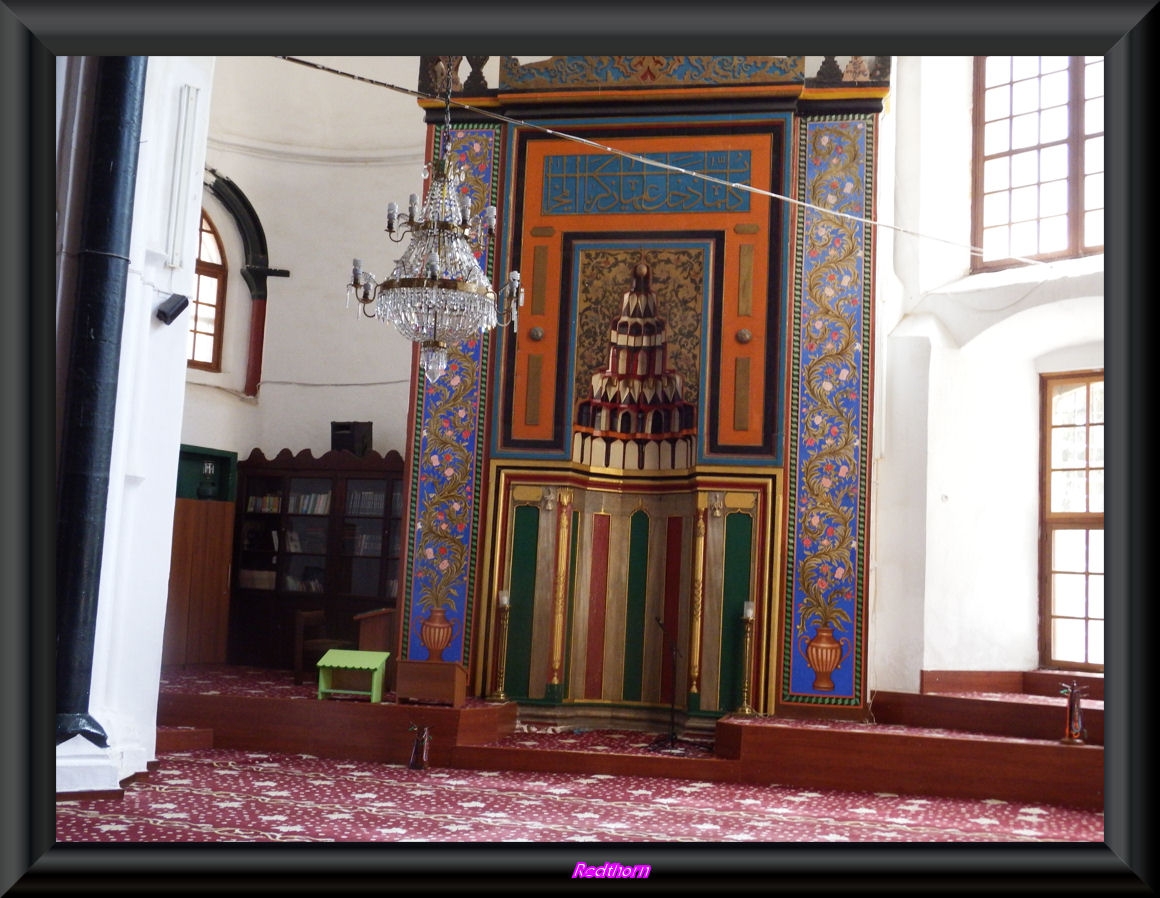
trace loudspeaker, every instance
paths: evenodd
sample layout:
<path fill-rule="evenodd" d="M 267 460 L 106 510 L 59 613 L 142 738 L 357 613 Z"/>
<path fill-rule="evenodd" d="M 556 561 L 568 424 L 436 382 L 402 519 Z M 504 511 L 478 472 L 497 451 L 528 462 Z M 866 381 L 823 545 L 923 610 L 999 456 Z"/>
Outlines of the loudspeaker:
<path fill-rule="evenodd" d="M 355 456 L 364 456 L 372 447 L 372 422 L 331 422 L 331 450 L 344 450 L 352 452 Z"/>
<path fill-rule="evenodd" d="M 189 300 L 185 295 L 177 294 L 171 294 L 169 297 L 160 303 L 156 311 L 156 317 L 166 325 L 170 325 L 181 313 L 189 304 Z"/>

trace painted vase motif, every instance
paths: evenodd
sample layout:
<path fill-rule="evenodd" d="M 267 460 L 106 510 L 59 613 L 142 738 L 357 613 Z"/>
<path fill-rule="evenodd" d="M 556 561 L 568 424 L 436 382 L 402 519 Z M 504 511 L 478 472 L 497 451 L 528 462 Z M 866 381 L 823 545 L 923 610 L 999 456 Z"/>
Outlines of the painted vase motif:
<path fill-rule="evenodd" d="M 799 650 L 815 674 L 813 688 L 818 691 L 833 691 L 835 687 L 831 675 L 841 664 L 850 653 L 850 639 L 836 640 L 833 635 L 833 628 L 828 626 L 818 626 L 812 639 L 808 639 L 804 632 L 800 637 L 798 643 Z"/>
<path fill-rule="evenodd" d="M 419 633 L 420 641 L 428 651 L 428 660 L 437 661 L 442 661 L 442 653 L 450 644 L 454 637 L 454 623 L 448 619 L 442 607 L 437 607 L 431 610 L 427 618 L 421 621 Z"/>

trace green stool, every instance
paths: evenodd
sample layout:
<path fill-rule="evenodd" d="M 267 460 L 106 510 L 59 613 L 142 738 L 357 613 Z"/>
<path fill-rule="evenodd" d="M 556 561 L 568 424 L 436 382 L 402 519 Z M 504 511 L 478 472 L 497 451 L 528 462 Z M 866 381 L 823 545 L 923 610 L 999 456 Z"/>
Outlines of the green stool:
<path fill-rule="evenodd" d="M 381 703 L 386 661 L 389 657 L 389 652 L 332 649 L 327 651 L 317 663 L 318 673 L 318 698 L 322 699 L 331 694 L 344 694 L 367 695 L 372 703 Z M 341 689 L 332 688 L 332 674 L 334 670 L 356 670 L 369 672 L 371 676 L 370 690 Z"/>

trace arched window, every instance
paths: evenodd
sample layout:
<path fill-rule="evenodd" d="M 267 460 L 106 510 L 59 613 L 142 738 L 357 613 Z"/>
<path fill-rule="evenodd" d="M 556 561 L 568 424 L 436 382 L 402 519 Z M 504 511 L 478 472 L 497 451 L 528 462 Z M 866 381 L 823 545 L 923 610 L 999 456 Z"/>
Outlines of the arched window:
<path fill-rule="evenodd" d="M 187 363 L 189 367 L 208 371 L 221 372 L 222 343 L 224 335 L 226 287 L 228 271 L 220 238 L 212 222 L 203 210 L 201 222 L 196 270 L 196 290 L 192 300 L 187 348 Z"/>

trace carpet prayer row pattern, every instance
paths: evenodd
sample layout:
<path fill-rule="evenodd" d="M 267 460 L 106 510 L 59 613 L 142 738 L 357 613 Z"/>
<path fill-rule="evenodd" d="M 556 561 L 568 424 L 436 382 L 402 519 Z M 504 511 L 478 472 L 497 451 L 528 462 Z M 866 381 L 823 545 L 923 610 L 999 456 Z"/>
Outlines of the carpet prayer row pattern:
<path fill-rule="evenodd" d="M 788 842 L 973 842 L 978 843 L 1103 842 L 1103 814 L 990 800 L 962 800 L 808 790 L 787 787 L 698 782 L 664 778 L 445 769 L 412 769 L 404 765 L 325 760 L 305 755 L 207 749 L 165 753 L 148 779 L 128 785 L 120 799 L 65 800 L 57 802 L 57 841 L 70 843 L 283 842 L 723 842 L 777 843 Z"/>

